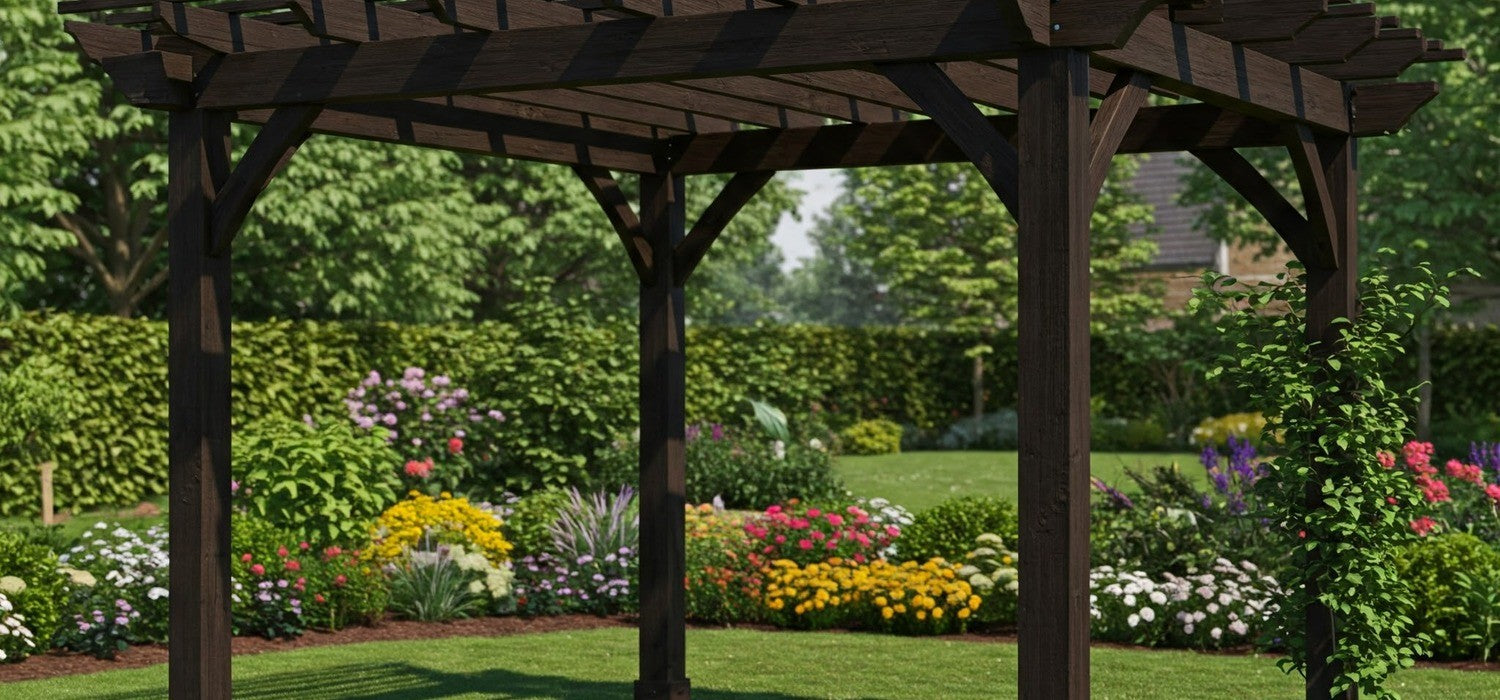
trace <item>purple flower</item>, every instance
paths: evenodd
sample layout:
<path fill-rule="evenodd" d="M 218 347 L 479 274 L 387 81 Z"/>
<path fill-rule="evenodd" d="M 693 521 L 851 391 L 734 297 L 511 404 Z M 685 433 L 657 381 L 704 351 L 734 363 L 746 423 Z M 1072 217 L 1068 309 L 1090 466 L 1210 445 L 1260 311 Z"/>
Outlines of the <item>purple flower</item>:
<path fill-rule="evenodd" d="M 1128 510 L 1133 509 L 1134 505 L 1131 499 L 1118 489 L 1107 484 L 1101 479 L 1097 477 L 1091 477 L 1091 483 L 1094 488 L 1107 496 L 1114 507 L 1120 510 Z"/>
<path fill-rule="evenodd" d="M 714 442 L 725 440 L 725 429 L 723 425 L 715 422 L 711 427 L 711 438 Z"/>
<path fill-rule="evenodd" d="M 1200 453 L 1200 462 L 1206 470 L 1211 471 L 1217 467 L 1220 459 L 1220 455 L 1214 447 L 1210 445 L 1206 445 Z"/>
<path fill-rule="evenodd" d="M 382 421 L 386 426 L 393 426 L 397 424 L 398 420 L 395 414 L 391 413 L 383 416 Z"/>
<path fill-rule="evenodd" d="M 433 385 L 440 387 L 444 387 L 451 384 L 451 378 L 446 375 L 439 375 L 433 378 Z"/>
<path fill-rule="evenodd" d="M 504 414 L 500 410 L 490 409 L 487 414 L 490 419 L 503 422 L 505 418 Z"/>
<path fill-rule="evenodd" d="M 114 621 L 117 626 L 127 626 L 129 622 L 128 618 L 124 616 L 117 616 Z"/>
<path fill-rule="evenodd" d="M 686 427 L 685 432 L 685 437 L 686 441 L 691 442 L 697 440 L 701 434 L 701 426 L 697 425 L 691 425 Z"/>
<path fill-rule="evenodd" d="M 270 593 L 262 591 L 261 593 L 257 594 L 256 598 L 262 602 L 270 602 L 272 598 Z"/>

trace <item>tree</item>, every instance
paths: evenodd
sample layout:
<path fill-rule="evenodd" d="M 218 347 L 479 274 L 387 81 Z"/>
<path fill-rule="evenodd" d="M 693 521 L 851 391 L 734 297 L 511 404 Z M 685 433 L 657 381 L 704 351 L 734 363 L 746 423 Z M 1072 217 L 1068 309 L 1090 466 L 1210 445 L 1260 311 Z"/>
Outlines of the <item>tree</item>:
<path fill-rule="evenodd" d="M 894 307 L 889 298 L 889 287 L 873 269 L 869 262 L 849 254 L 849 248 L 860 234 L 850 220 L 834 215 L 820 216 L 808 236 L 814 247 L 814 255 L 803 260 L 801 266 L 792 270 L 784 284 L 783 297 L 789 320 L 796 322 L 843 326 L 894 325 L 901 323 L 900 311 Z"/>
<path fill-rule="evenodd" d="M 1360 263 L 1369 264 L 1375 252 L 1386 247 L 1397 252 L 1392 262 L 1397 273 L 1428 261 L 1439 271 L 1471 268 L 1490 280 L 1500 278 L 1500 232 L 1495 211 L 1500 211 L 1500 125 L 1493 117 L 1493 96 L 1500 92 L 1500 75 L 1493 64 L 1495 47 L 1500 45 L 1500 8 L 1488 0 L 1397 2 L 1389 11 L 1448 45 L 1467 48 L 1469 56 L 1465 62 L 1418 64 L 1402 75 L 1406 80 L 1435 80 L 1443 92 L 1396 135 L 1366 140 L 1360 150 Z M 1210 173 L 1200 169 L 1190 177 L 1182 201 L 1209 204 L 1203 221 L 1211 235 L 1223 240 L 1275 248 L 1277 236 L 1245 202 Z M 1417 417 L 1417 433 L 1425 438 L 1431 431 L 1431 325 L 1440 316 L 1426 313 L 1416 330 L 1419 380 L 1424 382 Z M 1284 151 L 1269 149 L 1255 154 L 1253 160 L 1283 192 L 1298 190 Z M 1472 286 L 1455 290 L 1455 309 L 1471 309 L 1486 299 L 1483 289 Z"/>
<path fill-rule="evenodd" d="M 813 269 L 844 271 L 838 280 L 855 286 L 831 294 L 869 299 L 881 290 L 870 281 L 877 278 L 889 285 L 882 299 L 901 322 L 972 332 L 984 340 L 968 350 L 973 360 L 973 411 L 983 413 L 983 356 L 992 343 L 987 339 L 995 330 L 1015 325 L 1017 310 L 1016 225 L 992 190 L 970 164 L 940 164 L 896 168 L 854 170 L 846 173 L 846 189 L 814 235 L 823 254 L 841 253 L 847 260 L 813 260 Z M 1153 298 L 1129 272 L 1150 261 L 1155 245 L 1133 232 L 1151 221 L 1151 209 L 1126 187 L 1135 170 L 1135 160 L 1121 157 L 1116 163 L 1093 216 L 1093 309 L 1097 323 L 1126 317 L 1139 319 L 1158 307 Z"/>

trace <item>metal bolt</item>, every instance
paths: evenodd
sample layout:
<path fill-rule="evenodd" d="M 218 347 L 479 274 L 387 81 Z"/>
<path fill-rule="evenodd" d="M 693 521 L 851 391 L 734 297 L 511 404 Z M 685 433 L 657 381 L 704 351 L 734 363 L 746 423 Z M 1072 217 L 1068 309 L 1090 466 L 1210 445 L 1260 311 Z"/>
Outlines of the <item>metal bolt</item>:
<path fill-rule="evenodd" d="M 1062 25 L 1058 24 L 1053 24 L 1051 27 L 1052 31 L 1060 31 Z"/>

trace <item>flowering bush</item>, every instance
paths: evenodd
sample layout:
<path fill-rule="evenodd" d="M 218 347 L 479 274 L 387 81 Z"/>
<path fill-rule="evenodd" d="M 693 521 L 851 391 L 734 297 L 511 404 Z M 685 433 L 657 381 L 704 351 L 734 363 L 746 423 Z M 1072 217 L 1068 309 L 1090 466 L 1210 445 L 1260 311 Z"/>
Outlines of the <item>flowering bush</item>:
<path fill-rule="evenodd" d="M 1017 556 L 1015 552 L 1006 548 L 1003 538 L 992 533 L 985 533 L 976 538 L 977 547 L 965 557 L 965 562 L 958 573 L 969 582 L 974 591 L 982 597 L 983 603 L 974 615 L 977 622 L 1012 624 L 1016 622 L 1019 589 L 1018 582 Z"/>
<path fill-rule="evenodd" d="M 86 589 L 75 593 L 75 607 L 80 607 L 88 612 L 74 614 L 72 620 L 64 623 L 54 640 L 56 646 L 103 659 L 112 659 L 119 652 L 128 648 L 130 643 L 139 641 L 131 627 L 141 617 L 141 613 L 122 598 L 107 602 Z"/>
<path fill-rule="evenodd" d="M 1422 498 L 1408 509 L 1411 530 L 1424 537 L 1436 531 L 1469 533 L 1487 541 L 1500 541 L 1500 451 L 1500 445 L 1492 447 L 1482 443 L 1472 443 L 1468 462 L 1449 458 L 1439 469 L 1433 444 L 1411 440 L 1402 448 L 1400 458 L 1390 452 L 1379 452 L 1376 459 L 1389 470 L 1401 465 L 1410 476 Z"/>
<path fill-rule="evenodd" d="M 970 616 L 981 607 L 982 599 L 973 593 L 970 584 L 958 575 L 958 568 L 941 560 L 895 564 L 881 560 L 862 563 L 835 557 L 823 562 L 802 565 L 787 559 L 776 560 L 767 568 L 764 601 L 768 618 L 780 626 L 808 629 L 856 627 L 906 634 L 938 634 L 963 631 Z"/>
<path fill-rule="evenodd" d="M 693 619 L 722 623 L 760 621 L 764 611 L 759 600 L 762 586 L 761 559 L 756 552 L 755 544 L 743 527 L 747 516 L 730 512 L 713 504 L 702 504 L 698 506 L 686 506 L 685 523 L 686 547 L 686 606 L 688 616 Z"/>
<path fill-rule="evenodd" d="M 1098 567 L 1090 572 L 1092 633 L 1095 639 L 1158 646 L 1180 646 L 1198 648 L 1221 648 L 1254 642 L 1267 628 L 1267 619 L 1278 609 L 1275 602 L 1282 593 L 1276 581 L 1249 562 L 1234 563 L 1220 558 L 1208 573 L 1179 576 L 1164 572 L 1157 580 L 1143 572 L 1118 570 L 1108 566 Z"/>
<path fill-rule="evenodd" d="M 377 563 L 386 564 L 399 560 L 407 549 L 415 548 L 428 539 L 438 544 L 460 544 L 482 554 L 497 566 L 508 560 L 512 546 L 505 538 L 501 529 L 503 524 L 497 508 L 483 504 L 475 505 L 465 498 L 455 498 L 445 491 L 436 498 L 413 490 L 406 500 L 400 501 L 381 514 L 373 529 L 373 543 L 369 553 Z"/>
<path fill-rule="evenodd" d="M 302 602 L 307 595 L 307 572 L 303 562 L 314 558 L 307 550 L 297 545 L 294 536 L 260 520 L 249 518 L 236 518 L 231 521 L 231 543 L 234 554 L 231 560 L 231 606 L 233 617 L 233 632 L 237 635 L 256 635 L 271 639 L 300 636 L 306 627 Z"/>
<path fill-rule="evenodd" d="M 338 546 L 330 546 L 317 553 L 301 548 L 304 543 L 298 542 L 301 570 L 305 575 L 305 588 L 301 601 L 307 626 L 314 629 L 335 630 L 354 624 L 368 624 L 377 622 L 386 610 L 390 597 L 389 584 L 383 572 L 361 555 L 361 550 L 345 550 Z"/>
<path fill-rule="evenodd" d="M 401 457 L 401 476 L 409 487 L 436 494 L 442 491 L 455 491 L 475 469 L 485 470 L 494 467 L 500 459 L 498 428 L 506 419 L 501 411 L 470 405 L 470 391 L 455 385 L 450 377 L 439 374 L 428 379 L 426 369 L 408 366 L 400 379 L 385 379 L 374 370 L 346 395 L 345 404 L 350 418 L 357 428 L 372 432 L 383 428 L 387 440 Z"/>
<path fill-rule="evenodd" d="M 914 523 L 915 519 L 912 513 L 904 507 L 893 503 L 886 499 L 878 498 L 858 498 L 854 504 L 869 514 L 871 523 L 885 529 L 889 535 L 888 525 L 896 528 L 898 539 L 905 529 Z M 896 557 L 897 547 L 894 542 L 877 552 L 878 556 L 885 559 L 891 559 Z"/>
<path fill-rule="evenodd" d="M 758 549 L 757 554 L 767 561 L 785 559 L 801 564 L 813 564 L 832 557 L 846 558 L 858 563 L 864 563 L 878 556 L 879 551 L 889 546 L 902 532 L 896 525 L 877 525 L 869 514 L 856 505 L 827 509 L 804 505 L 794 499 L 785 505 L 771 505 L 760 515 L 746 521 L 743 527 Z"/>
<path fill-rule="evenodd" d="M 572 561 L 564 560 L 550 554 L 529 555 L 515 563 L 516 579 L 515 589 L 517 611 L 525 615 L 550 615 L 571 612 L 580 612 L 604 615 L 635 610 L 638 604 L 635 595 L 638 565 L 635 547 L 623 547 L 599 558 L 586 554 Z"/>
<path fill-rule="evenodd" d="M 15 607 L 5 593 L 0 592 L 0 662 L 22 659 L 36 649 L 34 633 L 27 627 L 24 616 L 15 612 Z"/>
<path fill-rule="evenodd" d="M 12 608 L 4 614 L 25 622 L 26 627 L 43 635 L 44 641 L 56 628 L 63 614 L 62 607 L 65 600 L 65 579 L 58 571 L 58 560 L 47 546 L 31 543 L 16 533 L 0 532 L 0 593 L 4 594 Z M 31 637 L 13 633 L 0 634 L 0 648 L 11 660 L 20 660 L 34 651 L 35 643 Z"/>
<path fill-rule="evenodd" d="M 391 565 L 392 590 L 391 607 L 395 612 L 411 619 L 426 621 L 444 621 L 472 616 L 497 608 L 512 593 L 511 584 L 514 575 L 508 565 L 497 566 L 481 553 L 466 551 L 462 544 L 428 546 L 420 550 L 408 550 L 402 563 Z"/>
<path fill-rule="evenodd" d="M 117 600 L 125 600 L 138 615 L 130 616 L 127 635 L 118 636 L 130 642 L 163 642 L 167 640 L 169 603 L 167 574 L 169 566 L 168 532 L 166 526 L 154 526 L 139 533 L 118 525 L 100 522 L 80 536 L 80 542 L 57 558 L 74 592 L 72 623 L 90 622 L 91 628 L 78 630 L 83 636 L 98 632 L 91 627 L 98 622 L 93 613 L 97 608 L 103 616 L 107 610 L 118 608 Z M 90 649 L 70 647 L 78 651 L 93 653 Z"/>

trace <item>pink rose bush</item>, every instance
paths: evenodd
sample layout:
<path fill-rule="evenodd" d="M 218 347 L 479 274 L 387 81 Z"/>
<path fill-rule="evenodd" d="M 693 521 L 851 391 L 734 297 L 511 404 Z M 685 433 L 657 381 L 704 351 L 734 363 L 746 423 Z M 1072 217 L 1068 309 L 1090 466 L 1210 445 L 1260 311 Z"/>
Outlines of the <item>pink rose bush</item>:
<path fill-rule="evenodd" d="M 863 563 L 875 558 L 900 535 L 899 527 L 874 522 L 869 513 L 856 505 L 850 505 L 838 510 L 826 510 L 793 500 L 785 504 L 771 505 L 762 514 L 746 521 L 743 527 L 759 557 L 767 561 L 785 559 L 805 565 L 836 557 Z"/>

